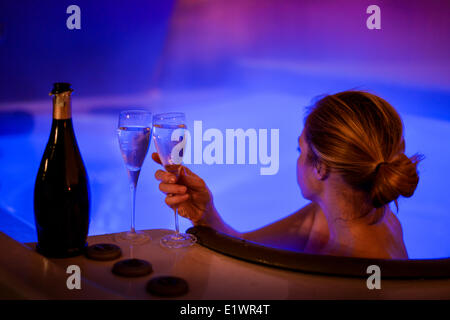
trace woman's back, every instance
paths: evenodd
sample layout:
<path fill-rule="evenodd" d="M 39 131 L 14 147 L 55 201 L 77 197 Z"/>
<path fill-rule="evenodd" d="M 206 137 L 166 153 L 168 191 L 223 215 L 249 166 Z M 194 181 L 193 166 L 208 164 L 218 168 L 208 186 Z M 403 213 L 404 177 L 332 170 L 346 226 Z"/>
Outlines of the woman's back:
<path fill-rule="evenodd" d="M 312 220 L 308 239 L 305 246 L 304 252 L 334 255 L 373 258 L 400 259 L 408 258 L 407 252 L 404 245 L 401 224 L 389 208 L 383 218 L 375 224 L 371 225 L 363 224 L 346 225 L 348 232 L 337 237 L 330 236 L 327 220 L 319 205 L 315 205 L 314 209 L 304 213 L 311 215 L 311 219 L 305 219 L 304 221 Z"/>

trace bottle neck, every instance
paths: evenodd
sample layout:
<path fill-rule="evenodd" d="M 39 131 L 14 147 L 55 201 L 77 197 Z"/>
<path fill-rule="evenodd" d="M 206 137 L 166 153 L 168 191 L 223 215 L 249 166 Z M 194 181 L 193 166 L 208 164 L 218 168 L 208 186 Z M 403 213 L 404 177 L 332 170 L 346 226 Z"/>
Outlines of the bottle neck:
<path fill-rule="evenodd" d="M 58 94 L 53 95 L 53 119 L 58 120 L 63 120 L 70 119 L 72 118 L 71 101 L 70 91 L 69 91 Z"/>

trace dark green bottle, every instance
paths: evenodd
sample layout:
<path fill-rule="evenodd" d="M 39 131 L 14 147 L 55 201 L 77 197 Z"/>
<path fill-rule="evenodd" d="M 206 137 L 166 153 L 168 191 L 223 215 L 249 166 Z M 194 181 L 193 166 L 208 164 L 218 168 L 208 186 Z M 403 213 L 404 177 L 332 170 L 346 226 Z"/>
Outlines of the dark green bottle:
<path fill-rule="evenodd" d="M 67 257 L 79 255 L 84 252 L 89 227 L 90 215 L 90 193 L 87 173 L 78 147 L 73 128 L 71 110 L 71 96 L 72 90 L 69 83 L 55 83 L 51 94 L 53 98 L 53 121 L 50 136 L 42 158 L 35 185 L 34 194 L 34 204 L 35 222 L 38 236 L 37 251 L 47 257 Z"/>

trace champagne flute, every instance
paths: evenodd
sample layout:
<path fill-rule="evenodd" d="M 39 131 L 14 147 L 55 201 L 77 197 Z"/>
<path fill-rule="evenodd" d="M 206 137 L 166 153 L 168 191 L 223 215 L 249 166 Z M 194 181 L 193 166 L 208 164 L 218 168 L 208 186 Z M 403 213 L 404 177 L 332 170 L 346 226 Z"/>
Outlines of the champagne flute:
<path fill-rule="evenodd" d="M 132 200 L 131 231 L 121 233 L 116 236 L 116 242 L 126 242 L 135 245 L 140 245 L 150 240 L 149 235 L 135 229 L 135 207 L 136 189 L 139 176 L 143 163 L 149 148 L 152 128 L 152 114 L 144 110 L 128 110 L 120 112 L 118 127 L 117 131 L 120 149 L 126 166 L 129 178 Z"/>
<path fill-rule="evenodd" d="M 184 113 L 174 112 L 155 115 L 153 118 L 153 137 L 159 157 L 165 169 L 169 172 L 175 174 L 178 180 L 182 165 L 181 165 L 186 142 L 185 137 L 186 125 L 186 121 Z M 160 240 L 161 245 L 168 248 L 179 248 L 193 245 L 197 239 L 194 235 L 179 232 L 179 225 L 178 220 L 177 207 L 174 207 L 175 225 L 175 233 L 167 235 Z"/>

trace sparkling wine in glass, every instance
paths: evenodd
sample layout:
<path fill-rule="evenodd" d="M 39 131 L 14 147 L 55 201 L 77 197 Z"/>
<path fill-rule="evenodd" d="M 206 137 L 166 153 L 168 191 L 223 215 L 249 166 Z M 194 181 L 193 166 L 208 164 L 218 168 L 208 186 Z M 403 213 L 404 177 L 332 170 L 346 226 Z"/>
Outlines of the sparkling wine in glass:
<path fill-rule="evenodd" d="M 149 148 L 152 128 L 152 113 L 142 110 L 128 110 L 120 113 L 119 118 L 119 122 L 117 131 L 120 149 L 128 172 L 129 179 L 132 198 L 131 231 L 121 233 L 116 236 L 116 241 L 121 242 L 127 242 L 134 245 L 138 245 L 149 241 L 150 237 L 146 234 L 140 231 L 135 231 L 135 207 L 136 189 L 139 176 L 142 166 Z"/>
<path fill-rule="evenodd" d="M 156 115 L 153 118 L 153 137 L 159 157 L 166 171 L 173 173 L 178 178 L 180 173 L 184 150 L 186 142 L 185 138 L 186 122 L 184 113 L 165 113 Z M 175 233 L 163 237 L 160 242 L 163 246 L 170 248 L 178 248 L 190 246 L 196 242 L 196 237 L 190 234 L 182 233 L 179 232 L 179 227 L 177 209 L 178 208 L 174 207 L 175 225 Z"/>

